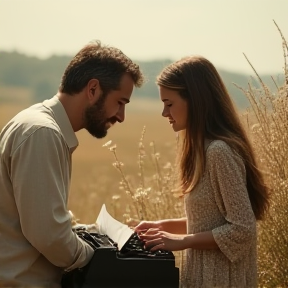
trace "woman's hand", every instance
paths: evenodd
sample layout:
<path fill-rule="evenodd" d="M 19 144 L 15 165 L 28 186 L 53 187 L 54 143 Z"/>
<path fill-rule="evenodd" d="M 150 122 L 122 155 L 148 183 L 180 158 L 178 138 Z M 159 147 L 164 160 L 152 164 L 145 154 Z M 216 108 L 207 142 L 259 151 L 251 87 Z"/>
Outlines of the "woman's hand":
<path fill-rule="evenodd" d="M 150 228 L 145 232 L 139 233 L 139 238 L 145 242 L 145 248 L 150 250 L 151 251 L 162 250 L 173 251 L 177 251 L 186 249 L 185 236 L 187 235 L 182 235 L 167 233 L 169 232 L 162 231 L 157 228 Z"/>
<path fill-rule="evenodd" d="M 161 223 L 158 221 L 141 221 L 134 229 L 138 234 L 138 235 L 145 232 L 150 229 L 161 229 Z"/>

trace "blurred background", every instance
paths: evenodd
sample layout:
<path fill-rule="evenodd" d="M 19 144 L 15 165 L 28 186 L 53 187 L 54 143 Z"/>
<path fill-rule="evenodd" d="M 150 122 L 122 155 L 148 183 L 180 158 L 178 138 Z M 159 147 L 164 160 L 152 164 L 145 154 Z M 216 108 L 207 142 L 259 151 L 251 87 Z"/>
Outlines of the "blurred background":
<path fill-rule="evenodd" d="M 273 20 L 284 29 L 288 23 L 288 0 L 282 0 L 151 0 L 84 0 L 80 1 L 72 0 L 0 0 L 0 128 L 20 110 L 32 104 L 51 97 L 57 92 L 63 71 L 75 53 L 91 40 L 98 39 L 104 43 L 117 47 L 140 65 L 146 78 L 143 88 L 134 90 L 132 101 L 127 107 L 126 121 L 112 128 L 105 139 L 99 140 L 92 138 L 85 130 L 77 133 L 80 145 L 73 155 L 74 162 L 72 179 L 70 207 L 82 221 L 93 221 L 103 203 L 110 203 L 111 198 L 121 194 L 119 187 L 120 175 L 113 167 L 114 155 L 107 149 L 101 146 L 110 139 L 117 147 L 117 154 L 122 162 L 125 173 L 139 175 L 137 171 L 139 164 L 139 141 L 144 125 L 146 129 L 143 145 L 158 150 L 163 166 L 174 161 L 175 151 L 175 135 L 166 120 L 161 117 L 162 105 L 158 98 L 158 90 L 155 84 L 155 78 L 165 65 L 184 56 L 195 54 L 199 54 L 209 59 L 219 71 L 240 113 L 244 112 L 248 104 L 247 98 L 233 83 L 246 89 L 249 82 L 258 85 L 254 80 L 255 74 L 243 54 L 245 54 L 264 81 L 273 88 L 272 75 L 280 85 L 283 81 L 283 56 L 280 37 Z M 94 211 L 89 214 L 85 208 L 88 200 Z"/>

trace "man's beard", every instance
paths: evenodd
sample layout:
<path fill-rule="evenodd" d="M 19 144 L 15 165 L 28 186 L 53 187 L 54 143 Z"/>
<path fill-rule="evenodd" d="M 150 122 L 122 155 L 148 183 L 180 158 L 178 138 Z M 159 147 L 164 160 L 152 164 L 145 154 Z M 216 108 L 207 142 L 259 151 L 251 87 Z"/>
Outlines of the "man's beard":
<path fill-rule="evenodd" d="M 107 135 L 107 131 L 110 125 L 108 124 L 113 124 L 117 121 L 117 117 L 107 118 L 104 106 L 106 98 L 107 95 L 102 94 L 99 98 L 99 99 L 93 106 L 86 108 L 85 112 L 84 113 L 85 127 L 88 132 L 93 136 L 97 138 L 103 138 Z"/>

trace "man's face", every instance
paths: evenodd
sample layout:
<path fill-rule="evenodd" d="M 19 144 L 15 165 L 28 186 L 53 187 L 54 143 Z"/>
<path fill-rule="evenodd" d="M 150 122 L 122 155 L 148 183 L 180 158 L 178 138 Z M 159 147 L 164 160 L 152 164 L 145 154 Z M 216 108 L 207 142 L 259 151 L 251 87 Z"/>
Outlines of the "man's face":
<path fill-rule="evenodd" d="M 129 74 L 124 74 L 120 82 L 119 90 L 111 90 L 107 95 L 102 94 L 97 102 L 93 105 L 86 108 L 84 115 L 85 127 L 89 133 L 93 136 L 97 138 L 102 138 L 107 135 L 107 131 L 111 126 L 117 122 L 122 123 L 125 118 L 125 105 L 130 102 L 130 98 L 133 90 L 134 84 L 133 80 Z"/>

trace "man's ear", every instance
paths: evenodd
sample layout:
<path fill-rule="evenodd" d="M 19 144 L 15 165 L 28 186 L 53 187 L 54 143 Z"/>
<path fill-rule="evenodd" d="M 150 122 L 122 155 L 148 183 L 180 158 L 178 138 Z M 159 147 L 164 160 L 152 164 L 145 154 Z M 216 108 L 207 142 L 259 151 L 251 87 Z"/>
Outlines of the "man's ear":
<path fill-rule="evenodd" d="M 98 79 L 91 79 L 88 83 L 86 87 L 86 91 L 87 99 L 91 105 L 92 105 L 98 101 L 99 97 L 100 97 L 102 92 L 99 81 Z"/>

